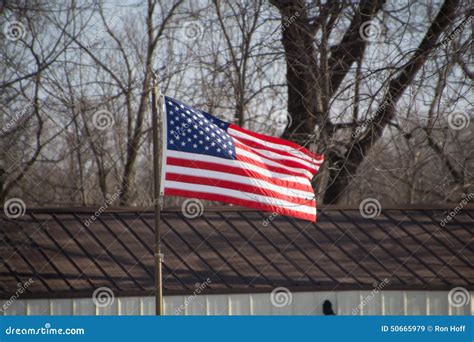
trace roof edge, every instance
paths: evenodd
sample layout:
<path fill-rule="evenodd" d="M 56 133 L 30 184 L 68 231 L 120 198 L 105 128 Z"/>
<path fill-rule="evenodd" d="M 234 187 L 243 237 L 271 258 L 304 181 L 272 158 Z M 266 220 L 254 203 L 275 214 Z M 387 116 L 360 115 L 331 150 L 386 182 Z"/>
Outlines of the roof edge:
<path fill-rule="evenodd" d="M 390 210 L 450 210 L 460 206 L 460 203 L 447 203 L 443 204 L 404 204 L 383 206 L 381 211 Z M 90 206 L 86 207 L 55 207 L 33 208 L 27 208 L 26 213 L 95 213 L 102 207 L 99 206 Z M 107 207 L 104 211 L 111 213 L 125 213 L 129 212 L 134 213 L 153 213 L 153 207 L 138 207 L 129 206 L 125 207 Z M 227 205 L 229 206 L 218 206 L 208 207 L 204 209 L 204 212 L 234 212 L 238 211 L 245 212 L 256 212 L 259 210 L 237 206 Z M 318 209 L 319 212 L 338 210 L 359 210 L 358 206 L 346 205 L 320 205 Z M 181 207 L 169 207 L 162 210 L 163 213 L 170 212 L 178 212 L 182 211 Z M 458 210 L 474 210 L 474 203 L 467 203 Z"/>

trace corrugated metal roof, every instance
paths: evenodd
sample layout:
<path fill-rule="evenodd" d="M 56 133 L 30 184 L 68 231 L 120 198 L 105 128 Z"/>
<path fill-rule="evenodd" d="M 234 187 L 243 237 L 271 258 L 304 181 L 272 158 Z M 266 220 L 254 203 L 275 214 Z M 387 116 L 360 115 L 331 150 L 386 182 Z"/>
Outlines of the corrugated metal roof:
<path fill-rule="evenodd" d="M 276 216 L 269 220 L 269 214 L 233 207 L 208 209 L 198 218 L 187 218 L 178 210 L 165 210 L 162 214 L 163 250 L 165 255 L 164 272 L 164 294 L 192 294 L 197 284 L 210 279 L 210 285 L 204 289 L 203 293 L 229 293 L 270 291 L 279 285 L 293 290 L 343 290 L 372 289 L 374 285 L 388 279 L 389 283 L 383 289 L 411 289 L 448 290 L 458 285 L 474 290 L 474 272 L 472 264 L 474 225 L 474 206 L 468 204 L 443 228 L 439 223 L 448 213 L 448 207 L 412 208 L 386 208 L 375 218 L 363 218 L 358 209 L 332 206 L 320 211 L 317 224 L 282 216 Z M 132 208 L 108 209 L 88 226 L 83 223 L 98 209 L 44 209 L 28 210 L 23 217 L 12 219 L 0 215 L 0 297 L 9 298 L 18 288 L 18 283 L 26 282 L 31 277 L 34 281 L 23 296 L 27 298 L 88 296 L 99 286 L 108 286 L 117 295 L 150 295 L 154 293 L 153 214 L 151 210 Z"/>

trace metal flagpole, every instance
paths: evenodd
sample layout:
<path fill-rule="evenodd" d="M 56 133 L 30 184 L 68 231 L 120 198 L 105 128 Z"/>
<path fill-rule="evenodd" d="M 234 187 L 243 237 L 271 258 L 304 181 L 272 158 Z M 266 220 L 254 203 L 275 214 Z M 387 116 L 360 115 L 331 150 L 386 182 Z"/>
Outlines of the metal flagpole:
<path fill-rule="evenodd" d="M 158 82 L 156 74 L 153 72 L 152 101 L 152 112 L 153 158 L 154 195 L 154 204 L 155 246 L 155 250 L 154 254 L 155 258 L 155 283 L 156 289 L 155 293 L 156 315 L 163 315 L 162 273 L 163 254 L 161 252 L 160 222 L 161 206 L 160 183 L 161 179 L 160 168 L 160 159 L 162 152 L 162 146 L 159 142 L 159 127 L 161 122 L 159 122 L 163 117 L 162 115 L 158 115 L 158 111 L 162 114 L 159 98 L 158 89 Z"/>

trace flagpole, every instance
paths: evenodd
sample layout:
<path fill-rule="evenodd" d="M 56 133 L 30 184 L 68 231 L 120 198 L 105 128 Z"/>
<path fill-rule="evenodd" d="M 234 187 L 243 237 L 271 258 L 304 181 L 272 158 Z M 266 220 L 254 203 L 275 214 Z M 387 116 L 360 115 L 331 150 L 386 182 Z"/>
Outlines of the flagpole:
<path fill-rule="evenodd" d="M 158 111 L 161 115 L 161 107 L 159 103 L 158 82 L 156 74 L 152 72 L 153 76 L 152 97 L 152 124 L 153 146 L 153 167 L 154 189 L 154 210 L 155 240 L 155 249 L 154 253 L 155 259 L 155 284 L 156 288 L 155 295 L 155 301 L 156 315 L 159 316 L 163 315 L 163 304 L 162 281 L 162 271 L 163 255 L 161 251 L 160 221 L 161 209 L 160 180 L 161 182 L 160 165 L 160 159 L 162 152 L 162 146 L 159 142 L 159 122 L 158 120 L 163 118 L 163 115 L 159 116 Z"/>

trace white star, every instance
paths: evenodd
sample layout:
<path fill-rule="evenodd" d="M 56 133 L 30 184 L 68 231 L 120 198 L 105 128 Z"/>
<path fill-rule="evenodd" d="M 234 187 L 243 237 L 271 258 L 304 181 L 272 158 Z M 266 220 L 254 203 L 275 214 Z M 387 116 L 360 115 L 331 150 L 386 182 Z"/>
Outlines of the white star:
<path fill-rule="evenodd" d="M 217 152 L 220 152 L 222 150 L 219 148 L 217 148 Z"/>
<path fill-rule="evenodd" d="M 193 148 L 197 148 L 197 144 L 193 144 Z"/>
<path fill-rule="evenodd" d="M 174 141 L 172 140 L 170 140 L 170 144 L 174 144 Z"/>
<path fill-rule="evenodd" d="M 194 139 L 197 139 L 198 137 L 195 133 L 193 136 Z"/>
<path fill-rule="evenodd" d="M 205 150 L 209 150 L 209 147 L 207 146 L 205 146 Z"/>
<path fill-rule="evenodd" d="M 204 138 L 208 141 L 211 139 L 209 138 L 211 137 L 207 136 Z"/>
<path fill-rule="evenodd" d="M 205 133 L 203 131 L 199 131 L 199 134 L 202 135 Z"/>
<path fill-rule="evenodd" d="M 211 146 L 215 146 L 215 143 L 213 142 L 211 142 Z"/>
<path fill-rule="evenodd" d="M 199 140 L 199 144 L 203 144 L 203 141 L 201 140 Z"/>
<path fill-rule="evenodd" d="M 215 133 L 211 133 L 211 136 L 214 137 L 215 137 Z"/>
<path fill-rule="evenodd" d="M 187 140 L 188 142 L 192 142 L 190 141 L 193 139 L 189 138 Z"/>
<path fill-rule="evenodd" d="M 185 142 L 182 142 L 181 145 L 184 146 L 185 146 Z"/>

